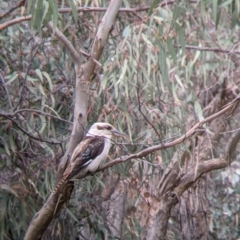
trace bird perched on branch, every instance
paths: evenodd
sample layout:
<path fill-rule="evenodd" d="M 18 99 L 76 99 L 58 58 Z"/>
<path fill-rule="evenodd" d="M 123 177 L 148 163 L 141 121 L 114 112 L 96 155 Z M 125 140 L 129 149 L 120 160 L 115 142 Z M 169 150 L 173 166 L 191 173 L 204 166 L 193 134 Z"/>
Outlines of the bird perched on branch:
<path fill-rule="evenodd" d="M 116 130 L 110 123 L 104 123 L 98 122 L 93 124 L 86 135 L 86 136 L 76 147 L 72 155 L 68 165 L 66 169 L 63 174 L 63 176 L 55 188 L 52 193 L 56 193 L 63 184 L 68 181 L 77 177 L 83 176 L 87 173 L 93 173 L 97 171 L 99 167 L 103 164 L 107 157 L 111 146 L 111 139 L 113 135 L 117 136 L 121 136 L 126 135 Z"/>

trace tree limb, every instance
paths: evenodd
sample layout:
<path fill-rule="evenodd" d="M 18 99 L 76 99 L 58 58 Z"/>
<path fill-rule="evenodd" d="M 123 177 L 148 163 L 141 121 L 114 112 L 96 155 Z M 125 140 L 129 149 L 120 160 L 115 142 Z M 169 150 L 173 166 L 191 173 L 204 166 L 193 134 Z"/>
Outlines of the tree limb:
<path fill-rule="evenodd" d="M 21 22 L 30 20 L 32 16 L 30 15 L 31 16 L 26 16 L 13 19 L 5 22 L 1 24 L 0 25 L 0 31 L 5 29 L 6 28 L 10 26 Z"/>
<path fill-rule="evenodd" d="M 184 191 L 185 191 L 195 182 L 204 174 L 214 170 L 220 169 L 226 167 L 228 164 L 227 160 L 224 158 L 214 158 L 216 159 L 211 159 L 207 161 L 204 161 L 200 162 L 196 170 L 194 167 L 185 174 L 183 176 L 179 181 L 176 188 L 173 190 L 179 198 L 179 196 L 181 196 Z"/>
<path fill-rule="evenodd" d="M 116 164 L 124 162 L 131 159 L 134 159 L 143 157 L 153 152 L 158 150 L 172 147 L 181 143 L 193 136 L 199 128 L 203 126 L 204 124 L 209 122 L 225 113 L 229 110 L 233 108 L 235 105 L 240 99 L 240 98 L 237 98 L 229 104 L 224 108 L 218 112 L 212 115 L 197 123 L 189 130 L 183 135 L 180 137 L 176 139 L 171 142 L 163 144 L 159 144 L 145 149 L 137 153 L 132 154 L 121 157 L 114 160 L 104 165 L 99 171 L 100 171 L 113 166 Z"/>
<path fill-rule="evenodd" d="M 17 110 L 11 113 L 7 113 L 3 112 L 0 111 L 0 116 L 4 117 L 11 118 L 18 114 L 22 112 L 31 112 L 36 113 L 40 115 L 44 115 L 61 121 L 71 124 L 72 124 L 72 122 L 67 120 L 51 114 L 43 112 L 39 110 L 33 109 L 21 109 Z"/>
<path fill-rule="evenodd" d="M 63 142 L 57 142 L 53 140 L 46 139 L 39 137 L 37 137 L 28 132 L 20 126 L 19 125 L 17 122 L 10 117 L 9 117 L 6 115 L 4 115 L 0 113 L 0 116 L 3 116 L 9 119 L 18 129 L 30 138 L 36 140 L 36 141 L 45 142 L 51 144 L 60 144 Z"/>
<path fill-rule="evenodd" d="M 221 53 L 234 54 L 238 54 L 239 56 L 240 52 L 240 51 L 234 51 L 232 48 L 231 50 L 218 48 L 208 47 L 193 46 L 189 45 L 185 45 L 186 50 L 187 49 L 190 49 L 202 51 L 206 51 L 215 52 Z M 176 46 L 176 48 L 183 48 L 180 46 Z"/>
<path fill-rule="evenodd" d="M 8 89 L 5 83 L 5 81 L 3 75 L 1 74 L 1 70 L 0 73 L 0 84 L 2 84 L 7 96 L 8 101 L 11 111 L 13 108 L 12 103 L 10 97 Z"/>
<path fill-rule="evenodd" d="M 228 161 L 228 165 L 229 163 L 230 165 L 233 160 L 233 155 L 240 140 L 240 130 L 238 129 L 237 131 L 233 133 L 226 146 L 225 151 L 224 158 Z"/>
<path fill-rule="evenodd" d="M 173 206 L 175 206 L 179 200 L 179 198 L 182 194 L 184 192 L 205 173 L 215 170 L 223 168 L 227 166 L 227 161 L 223 158 L 218 158 L 205 161 L 201 162 L 198 167 L 197 172 L 197 176 L 194 168 L 185 174 L 183 176 L 177 184 L 177 186 L 175 189 L 165 192 L 163 195 L 159 196 L 160 198 L 159 206 L 154 217 L 152 224 L 148 230 L 148 234 L 147 239 L 152 240 L 159 239 L 164 240 L 166 235 L 167 226 L 168 222 L 168 216 L 170 216 L 170 212 Z"/>
<path fill-rule="evenodd" d="M 9 14 L 16 9 L 24 5 L 25 4 L 25 0 L 20 0 L 17 4 L 5 12 L 0 15 L 0 19 L 7 16 Z"/>
<path fill-rule="evenodd" d="M 21 22 L 30 20 L 32 17 L 30 14 L 29 16 L 21 17 L 13 19 L 9 21 L 7 21 L 2 24 L 0 24 L 0 30 L 2 30 L 10 26 Z M 105 12 L 107 9 L 108 8 L 94 7 L 78 7 L 77 10 L 79 12 Z M 120 12 L 134 13 L 142 11 L 146 11 L 149 10 L 150 7 L 140 7 L 138 8 L 120 8 L 119 11 Z M 67 13 L 72 12 L 72 9 L 70 8 L 60 8 L 59 11 L 59 13 Z"/>
<path fill-rule="evenodd" d="M 72 58 L 75 64 L 79 64 L 80 60 L 79 54 L 78 53 L 75 49 L 71 43 L 65 36 L 57 27 L 54 30 L 53 28 L 53 24 L 54 23 L 50 22 L 46 24 L 46 28 L 47 27 L 49 31 L 53 32 L 54 35 L 63 45 L 65 47 Z"/>

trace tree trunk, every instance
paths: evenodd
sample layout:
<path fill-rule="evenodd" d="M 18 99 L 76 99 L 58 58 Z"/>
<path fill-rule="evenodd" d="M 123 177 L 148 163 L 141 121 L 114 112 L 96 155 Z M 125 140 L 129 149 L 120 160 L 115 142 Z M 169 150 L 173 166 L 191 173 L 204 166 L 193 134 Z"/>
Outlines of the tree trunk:
<path fill-rule="evenodd" d="M 208 202 L 206 194 L 207 187 L 207 177 L 205 176 L 200 178 L 197 182 L 182 195 L 179 206 L 180 217 L 179 218 L 182 231 L 182 240 L 191 240 L 193 239 L 198 240 L 204 240 L 208 239 L 208 225 L 207 216 Z"/>

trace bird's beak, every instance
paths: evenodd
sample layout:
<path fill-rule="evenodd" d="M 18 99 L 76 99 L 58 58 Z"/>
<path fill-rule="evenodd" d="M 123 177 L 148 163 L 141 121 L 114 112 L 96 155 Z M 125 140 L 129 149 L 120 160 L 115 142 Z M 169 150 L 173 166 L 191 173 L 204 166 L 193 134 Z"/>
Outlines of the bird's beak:
<path fill-rule="evenodd" d="M 118 131 L 119 130 L 113 129 L 115 130 L 111 130 L 112 134 L 116 136 L 125 136 L 127 135 Z"/>

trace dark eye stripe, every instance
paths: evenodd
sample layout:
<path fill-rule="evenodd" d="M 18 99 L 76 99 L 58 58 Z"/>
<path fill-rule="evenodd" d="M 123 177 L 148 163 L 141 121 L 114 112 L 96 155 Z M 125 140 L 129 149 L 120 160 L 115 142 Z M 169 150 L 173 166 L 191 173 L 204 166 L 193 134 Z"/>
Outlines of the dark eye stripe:
<path fill-rule="evenodd" d="M 108 130 L 112 130 L 112 127 L 110 126 L 106 126 L 100 127 L 102 126 L 97 126 L 98 131 L 99 130 L 102 130 L 107 129 Z"/>

